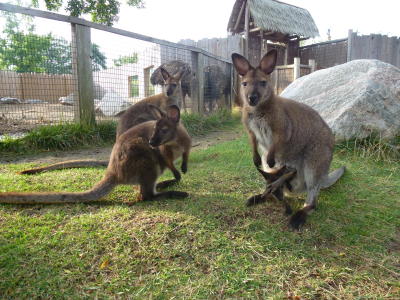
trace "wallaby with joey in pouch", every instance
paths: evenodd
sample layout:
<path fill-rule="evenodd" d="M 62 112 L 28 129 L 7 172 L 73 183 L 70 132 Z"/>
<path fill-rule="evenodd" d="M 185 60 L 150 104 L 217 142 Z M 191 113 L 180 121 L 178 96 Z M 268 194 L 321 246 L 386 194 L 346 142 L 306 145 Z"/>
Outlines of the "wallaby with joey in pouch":
<path fill-rule="evenodd" d="M 118 140 L 118 137 L 129 129 L 141 123 L 153 120 L 157 120 L 159 113 L 153 108 L 156 107 L 165 112 L 170 105 L 177 105 L 180 107 L 182 101 L 181 78 L 184 72 L 181 72 L 173 76 L 168 73 L 164 68 L 160 68 L 161 74 L 164 80 L 163 90 L 161 94 L 154 95 L 143 99 L 132 106 L 123 112 L 119 114 L 120 118 L 118 123 L 116 137 Z M 52 164 L 47 166 L 21 171 L 20 174 L 34 174 L 47 171 L 71 168 L 106 166 L 108 165 L 108 161 L 85 160 L 73 160 Z M 174 176 L 177 181 L 181 179 L 181 175 L 174 166 L 173 171 Z M 187 169 L 187 162 L 184 167 L 181 172 L 186 173 Z M 188 152 L 184 152 L 184 155 L 188 155 Z M 186 145 L 189 141 L 185 141 Z"/>
<path fill-rule="evenodd" d="M 113 147 L 108 166 L 103 179 L 88 191 L 82 192 L 52 192 L 30 193 L 10 192 L 0 193 L 0 203 L 27 204 L 69 203 L 88 202 L 97 200 L 111 192 L 114 187 L 119 184 L 138 184 L 140 187 L 140 196 L 141 200 L 151 200 L 163 197 L 170 198 L 183 198 L 188 196 L 187 192 L 174 191 L 156 192 L 156 181 L 166 167 L 183 153 L 185 147 L 176 147 L 169 153 L 166 146 L 174 140 L 185 138 L 186 132 L 179 123 L 180 113 L 178 106 L 170 106 L 166 114 L 157 108 L 155 108 L 155 114 L 161 114 L 159 119 L 142 123 L 131 128 L 118 137 Z M 172 181 L 167 181 L 159 183 L 163 187 L 168 186 Z"/>
<path fill-rule="evenodd" d="M 232 60 L 235 68 L 241 78 L 241 88 L 240 95 L 243 103 L 242 114 L 242 120 L 248 131 L 253 149 L 253 162 L 257 168 L 263 167 L 264 171 L 274 168 L 286 167 L 290 170 L 296 170 L 295 174 L 285 182 L 290 183 L 291 192 L 285 183 L 282 187 L 285 194 L 306 192 L 307 196 L 304 207 L 295 213 L 290 220 L 290 225 L 297 229 L 305 223 L 307 217 L 316 207 L 318 196 L 321 188 L 326 188 L 334 184 L 344 173 L 345 167 L 340 168 L 328 174 L 332 159 L 334 144 L 334 137 L 328 125 L 315 110 L 304 104 L 275 95 L 268 82 L 269 76 L 275 68 L 277 57 L 277 50 L 270 50 L 261 60 L 258 67 L 251 66 L 247 59 L 236 53 L 232 54 Z M 248 204 L 255 204 L 264 201 L 263 193 L 250 198 Z"/>

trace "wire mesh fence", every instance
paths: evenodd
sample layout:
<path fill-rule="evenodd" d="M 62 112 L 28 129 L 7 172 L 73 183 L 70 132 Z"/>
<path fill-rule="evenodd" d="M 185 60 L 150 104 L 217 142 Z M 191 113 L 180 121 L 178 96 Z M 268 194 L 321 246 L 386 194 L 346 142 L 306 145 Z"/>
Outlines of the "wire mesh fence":
<path fill-rule="evenodd" d="M 184 71 L 181 79 L 183 100 L 181 109 L 189 112 L 210 113 L 223 107 L 231 108 L 231 89 L 232 66 L 228 60 L 220 58 L 194 47 L 172 43 L 72 18 L 72 23 L 68 24 L 71 18 L 65 19 L 61 15 L 53 14 L 51 22 L 62 23 L 64 27 L 70 27 L 68 35 L 58 36 L 53 33 L 39 33 L 31 31 L 2 32 L 0 41 L 3 47 L 0 51 L 0 134 L 24 131 L 37 126 L 70 122 L 80 122 L 92 113 L 96 121 L 116 120 L 119 113 L 143 98 L 161 93 L 163 81 L 160 75 L 160 65 L 173 75 Z M 17 17 L 21 15 L 16 6 L 0 4 L 0 10 L 6 9 Z M 27 9 L 25 13 L 47 18 L 46 12 Z M 15 59 L 7 59 L 8 52 L 13 52 Z M 88 30 L 89 34 L 81 32 L 79 26 L 84 30 Z M 87 41 L 89 36 L 89 46 L 84 45 Z M 41 18 L 33 18 L 34 23 Z"/>

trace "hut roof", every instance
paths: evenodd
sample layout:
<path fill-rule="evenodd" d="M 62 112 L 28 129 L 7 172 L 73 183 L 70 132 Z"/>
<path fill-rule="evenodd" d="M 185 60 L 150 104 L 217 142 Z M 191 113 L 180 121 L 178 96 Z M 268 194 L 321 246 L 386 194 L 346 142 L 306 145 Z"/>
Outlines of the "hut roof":
<path fill-rule="evenodd" d="M 310 13 L 305 9 L 295 6 L 274 0 L 249 0 L 249 8 L 251 17 L 254 21 L 255 27 L 259 27 L 264 30 L 269 31 L 282 33 L 288 35 L 295 35 L 305 37 L 314 37 L 319 35 L 318 29 Z M 241 19 L 236 29 L 235 26 L 243 4 L 247 0 L 240 0 L 236 0 L 228 24 L 228 31 L 234 33 L 239 33 L 244 31 L 244 13 L 240 14 Z"/>

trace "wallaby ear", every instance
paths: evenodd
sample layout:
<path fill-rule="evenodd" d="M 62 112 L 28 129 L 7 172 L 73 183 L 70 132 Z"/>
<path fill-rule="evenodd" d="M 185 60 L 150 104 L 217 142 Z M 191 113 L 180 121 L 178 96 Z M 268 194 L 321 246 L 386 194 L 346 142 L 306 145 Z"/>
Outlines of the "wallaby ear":
<path fill-rule="evenodd" d="M 185 70 L 179 70 L 181 71 L 177 71 L 179 72 L 175 74 L 174 77 L 177 81 L 180 81 L 182 77 L 185 72 Z"/>
<path fill-rule="evenodd" d="M 176 105 L 170 105 L 167 110 L 167 115 L 168 119 L 169 119 L 177 123 L 180 121 L 180 110 L 178 106 Z"/>
<path fill-rule="evenodd" d="M 166 81 L 171 77 L 171 76 L 167 70 L 165 68 L 161 67 L 160 66 L 160 70 L 163 80 Z"/>
<path fill-rule="evenodd" d="M 231 57 L 232 57 L 232 61 L 235 68 L 239 75 L 243 76 L 252 68 L 250 64 L 246 58 L 241 55 L 237 53 L 233 53 Z"/>
<path fill-rule="evenodd" d="M 263 56 L 263 57 L 260 62 L 260 66 L 259 67 L 264 73 L 268 74 L 272 73 L 275 67 L 277 60 L 277 50 L 273 49 L 269 51 Z"/>
<path fill-rule="evenodd" d="M 152 104 L 147 104 L 152 113 L 156 118 L 157 120 L 162 118 L 166 116 L 166 115 L 159 107 Z"/>

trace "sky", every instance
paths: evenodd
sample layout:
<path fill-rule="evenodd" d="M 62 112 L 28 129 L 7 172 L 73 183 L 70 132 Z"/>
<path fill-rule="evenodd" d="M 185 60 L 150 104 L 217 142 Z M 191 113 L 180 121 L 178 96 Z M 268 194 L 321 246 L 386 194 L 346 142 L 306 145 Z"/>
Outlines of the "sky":
<path fill-rule="evenodd" d="M 144 9 L 133 8 L 126 5 L 121 6 L 119 21 L 113 26 L 115 27 L 158 38 L 176 42 L 181 39 L 189 39 L 198 40 L 204 38 L 223 37 L 227 35 L 227 25 L 235 0 L 145 0 L 146 4 Z M 316 23 L 320 33 L 318 40 L 327 40 L 327 30 L 330 29 L 332 39 L 347 37 L 349 28 L 363 34 L 376 33 L 400 36 L 400 20 L 399 16 L 400 6 L 400 0 L 382 0 L 378 1 L 362 0 L 338 0 L 334 1 L 314 0 L 286 0 L 285 2 L 308 9 Z M 71 30 L 64 24 L 51 24 L 47 21 L 40 21 L 37 26 L 38 32 L 48 32 L 50 28 L 57 34 L 69 36 Z M 40 0 L 42 9 L 44 8 L 43 0 Z"/>

